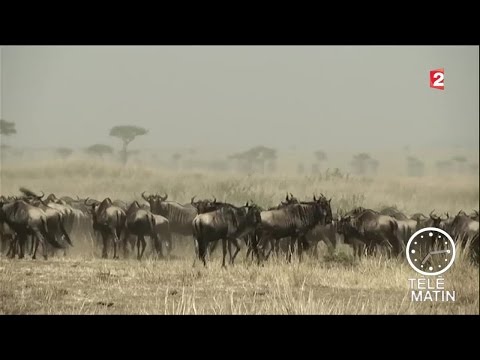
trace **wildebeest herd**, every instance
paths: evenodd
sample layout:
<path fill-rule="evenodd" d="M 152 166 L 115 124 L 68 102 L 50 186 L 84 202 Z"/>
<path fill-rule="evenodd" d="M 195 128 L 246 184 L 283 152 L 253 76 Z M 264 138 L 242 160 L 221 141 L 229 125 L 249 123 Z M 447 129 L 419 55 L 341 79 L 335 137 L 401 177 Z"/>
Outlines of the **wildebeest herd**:
<path fill-rule="evenodd" d="M 296 246 L 300 261 L 304 250 L 318 257 L 317 246 L 321 240 L 333 251 L 340 239 L 353 248 L 355 257 L 369 256 L 382 249 L 390 256 L 403 257 L 407 241 L 414 232 L 424 227 L 435 227 L 447 231 L 461 248 L 467 248 L 473 259 L 478 263 L 479 245 L 479 211 L 468 214 L 461 210 L 454 216 L 447 214 L 438 217 L 433 211 L 427 216 L 418 212 L 409 216 L 392 207 L 377 211 L 360 207 L 347 211 L 338 210 L 337 214 L 332 214 L 331 201 L 323 195 L 315 196 L 310 200 L 300 201 L 290 193 L 278 206 L 264 209 L 251 201 L 241 207 L 214 199 L 195 200 L 194 196 L 189 203 L 183 204 L 169 200 L 167 195 L 141 193 L 145 203 L 134 201 L 130 203 L 106 198 L 101 201 L 89 198 L 82 199 L 65 196 L 58 198 L 55 194 L 39 195 L 25 188 L 20 188 L 21 196 L 0 196 L 0 251 L 10 258 L 24 258 L 26 246 L 34 260 L 40 244 L 45 258 L 55 253 L 55 249 L 62 249 L 65 255 L 69 246 L 75 246 L 76 236 L 89 234 L 95 245 L 101 239 L 102 258 L 107 258 L 109 247 L 113 244 L 113 259 L 119 258 L 119 245 L 123 250 L 123 257 L 136 248 L 139 261 L 143 257 L 146 247 L 146 237 L 150 239 L 155 255 L 161 258 L 168 256 L 174 247 L 173 235 L 187 237 L 194 240 L 196 257 L 206 265 L 206 258 L 221 240 L 223 255 L 222 266 L 225 266 L 227 248 L 232 265 L 244 242 L 248 256 L 256 257 L 257 263 L 268 260 L 272 252 L 278 256 L 280 251 L 285 252 L 289 262 Z"/>

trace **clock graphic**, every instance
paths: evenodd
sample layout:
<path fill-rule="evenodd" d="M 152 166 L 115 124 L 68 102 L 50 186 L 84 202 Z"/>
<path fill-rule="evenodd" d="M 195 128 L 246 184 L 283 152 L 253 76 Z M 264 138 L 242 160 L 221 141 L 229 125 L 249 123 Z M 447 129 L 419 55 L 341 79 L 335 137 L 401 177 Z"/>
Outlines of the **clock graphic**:
<path fill-rule="evenodd" d="M 455 259 L 455 243 L 448 233 L 441 229 L 433 227 L 428 227 L 419 230 L 412 235 L 407 243 L 406 250 L 406 257 L 411 267 L 417 272 L 423 275 L 432 276 L 442 274 L 452 266 Z"/>

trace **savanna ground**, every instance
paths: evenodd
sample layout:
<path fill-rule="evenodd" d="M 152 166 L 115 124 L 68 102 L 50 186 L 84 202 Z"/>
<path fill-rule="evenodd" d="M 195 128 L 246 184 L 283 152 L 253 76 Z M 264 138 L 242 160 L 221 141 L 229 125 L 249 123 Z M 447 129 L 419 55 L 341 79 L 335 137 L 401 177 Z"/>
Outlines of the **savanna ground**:
<path fill-rule="evenodd" d="M 0 313 L 5 314 L 479 314 L 479 270 L 460 255 L 452 267 L 444 275 L 446 290 L 456 292 L 456 302 L 412 302 L 408 279 L 419 277 L 405 261 L 385 259 L 381 256 L 354 262 L 349 248 L 341 243 L 333 256 L 322 250 L 320 259 L 306 258 L 300 264 L 296 259 L 289 265 L 282 259 L 270 260 L 260 267 L 245 260 L 245 250 L 239 253 L 235 266 L 221 269 L 219 246 L 205 269 L 199 262 L 192 268 L 194 256 L 193 247 L 176 247 L 170 260 L 104 260 L 96 258 L 85 237 L 72 237 L 75 246 L 65 258 L 60 256 L 46 260 L 11 260 L 0 256 Z M 340 177 L 326 179 L 318 176 L 274 175 L 263 176 L 217 173 L 175 173 L 144 167 L 107 165 L 101 162 L 70 161 L 53 162 L 30 165 L 8 165 L 1 168 L 1 194 L 16 195 L 20 186 L 47 193 L 102 199 L 107 196 L 127 201 L 140 200 L 141 191 L 167 193 L 170 199 L 185 204 L 194 195 L 201 198 L 214 196 L 237 205 L 252 200 L 264 207 L 278 204 L 287 191 L 302 199 L 321 193 L 332 198 L 333 210 L 349 210 L 356 206 L 378 208 L 394 205 L 409 215 L 419 211 L 427 214 L 434 209 L 440 214 L 447 212 L 455 214 L 462 209 L 468 212 L 478 208 L 479 196 L 478 177 L 410 178 L 390 178 L 360 179 Z"/>

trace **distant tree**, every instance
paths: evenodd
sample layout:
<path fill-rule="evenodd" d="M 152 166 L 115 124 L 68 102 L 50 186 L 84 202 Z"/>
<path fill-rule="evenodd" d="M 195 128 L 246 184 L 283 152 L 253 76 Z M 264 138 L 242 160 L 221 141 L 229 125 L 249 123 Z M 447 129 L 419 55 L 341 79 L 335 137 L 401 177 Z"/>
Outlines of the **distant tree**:
<path fill-rule="evenodd" d="M 452 162 L 447 160 L 443 160 L 441 161 L 437 161 L 435 164 L 436 170 L 437 168 L 437 174 L 440 175 L 448 175 L 452 170 Z"/>
<path fill-rule="evenodd" d="M 10 122 L 3 119 L 0 119 L 0 134 L 2 135 L 9 136 L 13 134 L 16 134 L 17 132 L 15 128 L 15 124 L 14 122 Z"/>
<path fill-rule="evenodd" d="M 179 162 L 182 158 L 182 154 L 178 152 L 175 153 L 171 155 L 173 156 L 171 157 L 175 168 L 178 169 L 179 167 Z"/>
<path fill-rule="evenodd" d="M 372 174 L 376 175 L 378 171 L 379 163 L 379 161 L 375 159 L 370 159 L 369 162 L 369 168 L 372 173 Z"/>
<path fill-rule="evenodd" d="M 12 135 L 17 133 L 15 128 L 15 124 L 14 122 L 10 122 L 3 119 L 0 119 L 0 140 L 2 137 L 1 135 L 8 136 Z M 10 147 L 8 147 L 5 143 L 4 145 L 2 140 L 0 143 L 2 143 L 2 153 L 6 153 L 7 149 L 10 151 Z"/>
<path fill-rule="evenodd" d="M 277 157 L 276 150 L 262 146 L 256 146 L 242 153 L 234 154 L 229 156 L 227 159 L 236 160 L 240 171 L 248 172 L 253 171 L 258 171 L 264 174 L 266 168 L 270 171 L 274 171 L 276 167 L 276 163 Z"/>
<path fill-rule="evenodd" d="M 61 147 L 56 149 L 56 153 L 62 158 L 68 158 L 73 152 L 73 150 L 69 148 Z"/>
<path fill-rule="evenodd" d="M 125 125 L 127 126 L 117 126 L 113 127 L 110 131 L 110 136 L 116 137 L 122 140 L 123 146 L 121 152 L 121 157 L 123 164 L 126 164 L 128 156 L 127 148 L 130 142 L 131 142 L 138 136 L 146 135 L 149 131 L 141 127 L 135 126 Z"/>
<path fill-rule="evenodd" d="M 297 166 L 297 174 L 302 175 L 305 173 L 305 165 L 302 163 L 298 163 Z"/>
<path fill-rule="evenodd" d="M 319 151 L 315 151 L 314 154 L 315 160 L 317 161 L 319 168 L 317 172 L 320 171 L 323 161 L 324 163 L 327 159 L 327 156 L 325 152 L 321 150 L 317 150 Z"/>
<path fill-rule="evenodd" d="M 478 176 L 479 174 L 479 164 L 477 163 L 471 163 L 469 166 L 469 170 L 472 175 L 474 175 Z"/>
<path fill-rule="evenodd" d="M 351 164 L 352 167 L 354 172 L 358 175 L 365 175 L 367 172 L 372 159 L 370 155 L 366 153 L 359 153 L 353 157 Z"/>
<path fill-rule="evenodd" d="M 408 176 L 411 176 L 420 177 L 424 175 L 425 169 L 424 163 L 420 160 L 412 156 L 408 156 L 407 159 L 407 172 Z"/>
<path fill-rule="evenodd" d="M 102 144 L 94 144 L 86 149 L 86 151 L 88 154 L 97 156 L 102 157 L 106 154 L 112 154 L 114 150 L 111 146 L 106 145 Z"/>
<path fill-rule="evenodd" d="M 457 164 L 457 169 L 458 173 L 464 173 L 467 160 L 468 159 L 464 156 L 456 156 L 452 158 L 452 161 Z"/>

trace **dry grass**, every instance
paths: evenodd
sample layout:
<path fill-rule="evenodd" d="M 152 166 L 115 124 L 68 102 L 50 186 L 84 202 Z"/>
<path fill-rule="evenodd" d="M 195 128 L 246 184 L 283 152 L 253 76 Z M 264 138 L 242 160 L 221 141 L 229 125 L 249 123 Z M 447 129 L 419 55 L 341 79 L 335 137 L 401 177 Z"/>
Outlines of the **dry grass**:
<path fill-rule="evenodd" d="M 213 261 L 206 269 L 199 266 L 193 268 L 191 259 L 163 261 L 108 260 L 70 258 L 44 261 L 0 259 L 0 314 L 479 314 L 478 269 L 465 264 L 455 266 L 445 276 L 446 289 L 456 290 L 456 302 L 411 302 L 407 278 L 417 277 L 407 264 L 381 259 L 369 259 L 359 263 L 349 264 L 309 261 L 288 265 L 282 262 L 271 262 L 262 267 L 241 262 L 223 271 L 218 260 Z"/>
<path fill-rule="evenodd" d="M 218 251 L 206 269 L 199 265 L 193 268 L 193 249 L 175 253 L 172 260 L 117 260 L 102 260 L 94 258 L 85 242 L 77 238 L 75 247 L 69 257 L 44 260 L 10 260 L 0 257 L 0 314 L 291 314 L 479 314 L 479 270 L 461 257 L 445 275 L 446 290 L 456 290 L 456 302 L 411 303 L 408 279 L 417 276 L 407 263 L 381 258 L 371 258 L 355 263 L 342 246 L 334 257 L 323 257 L 319 260 L 307 259 L 300 264 L 295 261 L 289 265 L 282 261 L 269 261 L 262 268 L 244 261 L 244 251 L 240 252 L 236 266 L 221 270 Z M 395 205 L 409 213 L 417 212 L 470 210 L 478 207 L 479 195 L 478 178 L 368 179 L 333 179 L 326 181 L 319 178 L 287 175 L 269 176 L 246 176 L 231 174 L 197 173 L 170 173 L 162 170 L 132 166 L 122 167 L 96 162 L 67 161 L 3 167 L 1 171 L 1 194 L 18 194 L 19 186 L 64 195 L 90 196 L 100 199 L 106 196 L 127 200 L 139 199 L 142 191 L 168 193 L 171 199 L 186 203 L 194 195 L 224 199 L 234 203 L 241 203 L 251 199 L 263 206 L 276 205 L 288 191 L 301 198 L 310 197 L 315 192 L 331 196 L 334 208 L 350 209 L 355 206 L 378 208 L 384 205 Z"/>

